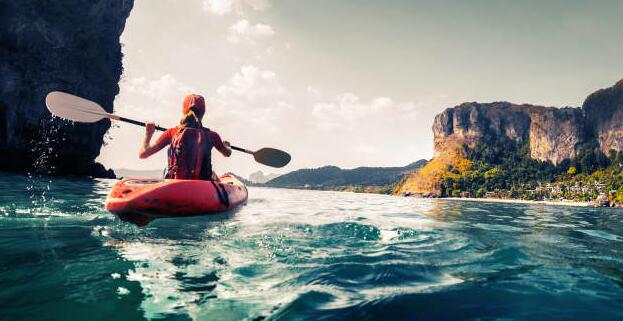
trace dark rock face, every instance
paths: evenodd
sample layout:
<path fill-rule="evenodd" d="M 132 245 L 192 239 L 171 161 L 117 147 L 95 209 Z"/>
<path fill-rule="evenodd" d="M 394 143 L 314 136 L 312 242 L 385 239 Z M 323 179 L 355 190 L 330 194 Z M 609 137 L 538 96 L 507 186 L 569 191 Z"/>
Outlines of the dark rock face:
<path fill-rule="evenodd" d="M 618 151 L 623 150 L 623 79 L 615 85 L 609 88 L 600 90 L 588 96 L 582 107 L 586 114 L 591 131 L 594 138 L 598 143 L 602 152 L 607 153 L 611 148 Z"/>
<path fill-rule="evenodd" d="M 122 73 L 120 37 L 133 4 L 133 0 L 26 0 L 14 1 L 0 0 L 0 169 L 20 172 L 39 171 L 50 174 L 73 175 L 110 176 L 114 174 L 93 161 L 99 154 L 104 135 L 110 126 L 109 121 L 102 121 L 96 124 L 75 124 L 52 118 L 45 106 L 45 97 L 48 92 L 55 90 L 65 91 L 93 100 L 112 113 L 114 96 L 119 92 L 118 82 Z"/>
<path fill-rule="evenodd" d="M 489 138 L 505 138 L 520 144 L 529 143 L 530 157 L 556 164 L 566 159 L 573 159 L 582 147 L 592 143 L 604 152 L 614 149 L 618 151 L 623 150 L 623 80 L 614 86 L 591 94 L 586 100 L 582 108 L 559 108 L 528 105 L 517 105 L 506 102 L 484 103 L 466 103 L 448 109 L 436 116 L 433 124 L 435 155 L 445 152 L 446 141 L 451 139 L 469 147 L 487 143 Z"/>

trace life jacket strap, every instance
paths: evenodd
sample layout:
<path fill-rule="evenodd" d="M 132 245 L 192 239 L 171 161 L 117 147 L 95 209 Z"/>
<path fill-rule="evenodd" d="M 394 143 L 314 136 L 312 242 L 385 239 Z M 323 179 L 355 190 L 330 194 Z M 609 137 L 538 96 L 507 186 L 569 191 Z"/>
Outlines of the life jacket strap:
<path fill-rule="evenodd" d="M 229 207 L 230 205 L 229 198 L 227 192 L 220 182 L 218 183 L 213 180 L 210 180 L 212 183 L 217 193 L 219 200 L 225 207 Z"/>

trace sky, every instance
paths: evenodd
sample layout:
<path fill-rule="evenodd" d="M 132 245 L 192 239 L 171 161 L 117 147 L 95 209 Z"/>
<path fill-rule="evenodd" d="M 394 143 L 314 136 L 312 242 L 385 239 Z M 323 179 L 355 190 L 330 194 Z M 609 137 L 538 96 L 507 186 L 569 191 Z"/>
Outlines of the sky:
<path fill-rule="evenodd" d="M 230 171 L 246 177 L 252 172 L 283 173 L 298 169 L 334 165 L 344 168 L 363 166 L 402 166 L 433 155 L 432 124 L 435 115 L 450 107 L 469 101 L 487 102 L 504 101 L 552 106 L 580 106 L 589 93 L 612 85 L 623 77 L 623 0 L 588 1 L 556 0 L 543 1 L 477 0 L 384 1 L 356 0 L 136 0 L 122 37 L 124 71 L 115 103 L 115 113 L 130 118 L 153 121 L 165 127 L 174 127 L 181 119 L 181 102 L 186 94 L 197 93 L 207 97 L 207 113 L 203 123 L 234 145 L 250 149 L 273 147 L 292 153 L 292 162 L 285 168 L 275 169 L 255 163 L 250 155 L 235 153 L 229 158 L 213 154 L 214 169 L 219 173 Z M 141 127 L 120 123 L 114 125 L 107 135 L 98 160 L 109 168 L 160 169 L 166 167 L 166 150 L 143 161 L 137 157 L 144 131 Z"/>

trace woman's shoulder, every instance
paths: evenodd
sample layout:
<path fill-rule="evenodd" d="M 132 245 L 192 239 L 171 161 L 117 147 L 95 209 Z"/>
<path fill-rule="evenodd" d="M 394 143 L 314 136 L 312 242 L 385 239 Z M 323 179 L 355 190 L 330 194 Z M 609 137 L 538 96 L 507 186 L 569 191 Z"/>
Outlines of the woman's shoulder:
<path fill-rule="evenodd" d="M 214 139 L 220 139 L 220 135 L 216 132 L 204 127 L 205 132 L 211 137 Z"/>
<path fill-rule="evenodd" d="M 179 132 L 180 126 L 174 126 L 176 127 L 168 128 L 162 135 L 162 136 L 166 136 L 170 138 L 172 138 Z"/>
<path fill-rule="evenodd" d="M 178 131 L 179 127 L 180 126 L 176 126 L 176 127 L 169 128 L 162 134 L 164 135 L 173 136 L 176 131 Z"/>

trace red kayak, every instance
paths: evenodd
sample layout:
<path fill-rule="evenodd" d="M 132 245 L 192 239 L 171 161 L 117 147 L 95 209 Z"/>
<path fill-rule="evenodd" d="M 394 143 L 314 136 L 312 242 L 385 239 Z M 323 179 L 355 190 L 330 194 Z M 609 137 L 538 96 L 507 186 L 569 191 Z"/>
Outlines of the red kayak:
<path fill-rule="evenodd" d="M 130 178 L 121 180 L 113 187 L 108 196 L 105 205 L 106 209 L 117 214 L 128 214 L 135 213 L 160 216 L 185 216 L 226 211 L 246 203 L 248 192 L 244 184 L 232 175 L 222 175 L 219 181 L 194 180 Z"/>

